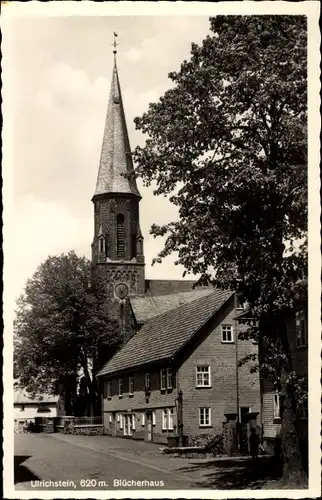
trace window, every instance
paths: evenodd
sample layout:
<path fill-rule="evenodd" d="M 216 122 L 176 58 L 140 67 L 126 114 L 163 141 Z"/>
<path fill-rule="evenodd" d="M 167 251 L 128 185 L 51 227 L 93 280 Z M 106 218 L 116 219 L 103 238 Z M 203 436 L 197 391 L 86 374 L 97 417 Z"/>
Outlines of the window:
<path fill-rule="evenodd" d="M 145 415 L 144 411 L 141 415 L 141 425 L 144 426 L 145 426 Z"/>
<path fill-rule="evenodd" d="M 150 389 L 151 388 L 150 373 L 146 373 L 145 376 L 145 387 L 146 389 Z"/>
<path fill-rule="evenodd" d="M 125 257 L 125 238 L 124 219 L 124 215 L 122 214 L 118 214 L 117 217 L 117 256 L 120 257 Z"/>
<path fill-rule="evenodd" d="M 116 417 L 117 422 L 119 423 L 120 421 L 120 414 L 117 414 Z"/>
<path fill-rule="evenodd" d="M 162 412 L 162 430 L 167 430 L 168 426 L 168 414 L 167 409 L 163 409 Z"/>
<path fill-rule="evenodd" d="M 236 299 L 236 309 L 239 310 L 244 310 L 245 308 L 245 302 L 244 302 L 241 300 L 241 296 L 237 294 Z"/>
<path fill-rule="evenodd" d="M 296 346 L 298 347 L 302 347 L 307 345 L 307 329 L 305 313 L 304 311 L 297 311 L 296 314 Z"/>
<path fill-rule="evenodd" d="M 118 383 L 119 389 L 119 397 L 122 397 L 123 395 L 123 383 L 122 379 L 119 379 L 119 385 Z"/>
<path fill-rule="evenodd" d="M 211 408 L 207 407 L 205 408 L 199 408 L 199 425 L 200 427 L 204 427 L 211 426 Z"/>
<path fill-rule="evenodd" d="M 132 376 L 130 377 L 129 378 L 129 394 L 130 396 L 134 394 L 134 377 Z"/>
<path fill-rule="evenodd" d="M 155 427 L 156 423 L 156 416 L 155 411 L 152 411 L 152 425 L 154 425 Z"/>
<path fill-rule="evenodd" d="M 167 389 L 172 389 L 172 370 L 171 368 L 167 368 Z"/>
<path fill-rule="evenodd" d="M 166 371 L 165 369 L 161 369 L 160 372 L 160 383 L 161 391 L 164 390 L 166 390 Z"/>
<path fill-rule="evenodd" d="M 273 395 L 273 415 L 274 419 L 280 419 L 280 394 L 279 392 L 275 392 Z"/>
<path fill-rule="evenodd" d="M 109 414 L 109 422 L 112 423 L 113 422 L 113 418 L 112 414 Z"/>
<path fill-rule="evenodd" d="M 222 336 L 222 342 L 226 343 L 230 343 L 233 342 L 233 329 L 232 325 L 223 325 L 221 326 Z"/>
<path fill-rule="evenodd" d="M 111 399 L 112 389 L 112 382 L 110 381 L 109 380 L 106 384 L 107 391 L 106 393 L 107 399 Z"/>
<path fill-rule="evenodd" d="M 199 387 L 209 387 L 210 385 L 210 366 L 204 365 L 206 366 L 197 366 L 196 369 L 196 386 Z"/>
<path fill-rule="evenodd" d="M 168 430 L 173 430 L 173 423 L 174 411 L 171 407 L 171 409 L 168 409 Z"/>
<path fill-rule="evenodd" d="M 119 425 L 120 429 L 123 429 L 123 416 L 124 415 L 120 414 Z"/>
<path fill-rule="evenodd" d="M 101 253 L 105 253 L 105 241 L 104 237 L 100 237 L 99 240 L 99 252 Z"/>
<path fill-rule="evenodd" d="M 135 418 L 135 414 L 132 414 L 132 430 L 135 430 L 135 424 L 136 426 Z"/>

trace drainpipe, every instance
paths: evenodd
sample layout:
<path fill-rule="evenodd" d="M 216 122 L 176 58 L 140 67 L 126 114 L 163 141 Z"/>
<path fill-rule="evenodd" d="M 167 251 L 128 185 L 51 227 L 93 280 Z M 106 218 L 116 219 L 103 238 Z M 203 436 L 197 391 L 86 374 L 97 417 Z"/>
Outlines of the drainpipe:
<path fill-rule="evenodd" d="M 176 385 L 178 397 L 177 398 L 177 424 L 179 443 L 178 442 L 179 447 L 183 447 L 183 410 L 182 399 L 183 399 L 182 395 L 182 391 L 180 389 L 179 384 L 179 380 L 178 371 L 176 368 Z"/>
<path fill-rule="evenodd" d="M 240 405 L 239 398 L 239 382 L 238 359 L 238 331 L 237 308 L 237 294 L 235 291 L 234 296 L 234 316 L 235 344 L 236 366 L 236 408 L 237 412 L 236 429 L 236 441 L 237 449 L 241 448 L 240 447 L 240 438 L 239 434 L 240 426 L 240 417 L 239 413 L 240 413 L 239 409 Z"/>

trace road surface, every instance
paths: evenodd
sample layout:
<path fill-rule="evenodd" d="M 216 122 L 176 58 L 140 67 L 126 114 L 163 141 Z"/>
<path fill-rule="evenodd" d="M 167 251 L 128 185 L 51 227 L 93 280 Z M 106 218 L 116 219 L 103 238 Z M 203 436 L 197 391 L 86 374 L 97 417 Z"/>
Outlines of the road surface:
<path fill-rule="evenodd" d="M 121 439 L 115 439 L 104 436 L 79 436 L 40 434 L 15 434 L 15 488 L 21 490 L 90 490 L 97 489 L 101 490 L 120 489 L 127 490 L 158 489 L 162 490 L 200 488 L 197 484 L 200 474 L 196 475 L 194 479 L 187 473 L 180 471 L 181 466 L 187 466 L 186 460 L 170 458 L 161 454 L 158 446 L 154 444 L 137 442 Z"/>

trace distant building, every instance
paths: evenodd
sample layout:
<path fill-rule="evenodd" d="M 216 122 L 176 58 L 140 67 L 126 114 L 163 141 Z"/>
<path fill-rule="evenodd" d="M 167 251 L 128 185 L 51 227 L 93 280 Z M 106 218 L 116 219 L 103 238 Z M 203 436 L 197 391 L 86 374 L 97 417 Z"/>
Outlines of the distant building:
<path fill-rule="evenodd" d="M 26 421 L 34 421 L 35 417 L 57 417 L 60 413 L 60 401 L 59 396 L 55 396 L 43 394 L 33 397 L 21 388 L 14 387 L 14 415 L 15 427 L 19 427 Z"/>

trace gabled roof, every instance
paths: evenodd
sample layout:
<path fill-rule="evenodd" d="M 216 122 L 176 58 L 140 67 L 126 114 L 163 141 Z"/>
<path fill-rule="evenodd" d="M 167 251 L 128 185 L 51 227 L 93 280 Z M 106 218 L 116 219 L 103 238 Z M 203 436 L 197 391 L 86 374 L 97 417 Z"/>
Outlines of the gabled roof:
<path fill-rule="evenodd" d="M 37 395 L 33 397 L 24 389 L 20 388 L 14 388 L 14 404 L 36 404 L 43 403 L 47 404 L 51 403 L 55 403 L 58 401 L 59 397 L 54 395 L 42 394 Z"/>
<path fill-rule="evenodd" d="M 139 331 L 109 360 L 98 374 L 98 376 L 106 375 L 129 369 L 160 360 L 172 358 L 200 329 L 221 307 L 233 293 L 229 291 L 215 290 L 206 297 L 203 296 L 193 301 L 159 315 L 147 321 Z"/>
<path fill-rule="evenodd" d="M 131 306 L 137 323 L 140 324 L 144 323 L 151 318 L 170 310 L 197 299 L 197 298 L 204 297 L 213 293 L 214 288 L 211 287 L 207 288 L 197 288 L 191 291 L 182 292 L 165 295 L 159 295 L 153 296 L 151 293 L 144 296 L 138 296 L 130 297 Z"/>
<path fill-rule="evenodd" d="M 133 172 L 133 165 L 132 158 L 130 154 L 131 150 L 129 140 L 124 111 L 116 63 L 115 64 L 113 70 L 110 94 L 104 132 L 97 182 L 94 196 L 103 194 L 114 193 L 133 194 L 140 197 L 135 179 L 130 179 L 123 176 Z"/>
<path fill-rule="evenodd" d="M 172 294 L 210 288 L 206 286 L 195 286 L 198 282 L 195 280 L 159 280 L 151 280 L 145 279 L 145 294 L 155 296 Z"/>

